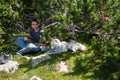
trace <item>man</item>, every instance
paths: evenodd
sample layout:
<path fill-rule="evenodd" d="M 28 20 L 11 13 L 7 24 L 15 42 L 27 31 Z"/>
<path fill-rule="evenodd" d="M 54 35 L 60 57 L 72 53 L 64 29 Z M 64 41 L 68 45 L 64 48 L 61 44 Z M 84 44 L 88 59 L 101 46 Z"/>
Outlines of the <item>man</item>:
<path fill-rule="evenodd" d="M 22 49 L 20 50 L 15 54 L 23 55 L 21 54 L 26 53 L 31 51 L 36 52 L 37 52 L 41 50 L 41 46 L 43 46 L 43 44 L 39 42 L 40 40 L 40 34 L 41 36 L 44 32 L 44 30 L 41 30 L 39 27 L 38 21 L 35 19 L 31 21 L 31 24 L 32 28 L 30 30 L 28 35 L 24 37 L 18 37 L 17 40 L 18 46 Z"/>

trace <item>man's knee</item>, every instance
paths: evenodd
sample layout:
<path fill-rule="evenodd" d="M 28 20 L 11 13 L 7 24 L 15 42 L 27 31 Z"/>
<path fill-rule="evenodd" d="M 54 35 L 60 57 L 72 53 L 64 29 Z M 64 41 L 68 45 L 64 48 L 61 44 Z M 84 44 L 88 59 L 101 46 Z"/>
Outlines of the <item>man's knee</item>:
<path fill-rule="evenodd" d="M 18 37 L 17 40 L 17 42 L 21 40 L 25 40 L 24 39 L 23 37 Z"/>
<path fill-rule="evenodd" d="M 29 43 L 28 46 L 30 48 L 37 48 L 37 46 L 35 44 L 31 43 Z"/>
<path fill-rule="evenodd" d="M 37 52 L 40 51 L 40 47 L 37 46 L 31 43 L 30 44 L 29 43 L 27 47 L 33 51 L 33 52 Z"/>

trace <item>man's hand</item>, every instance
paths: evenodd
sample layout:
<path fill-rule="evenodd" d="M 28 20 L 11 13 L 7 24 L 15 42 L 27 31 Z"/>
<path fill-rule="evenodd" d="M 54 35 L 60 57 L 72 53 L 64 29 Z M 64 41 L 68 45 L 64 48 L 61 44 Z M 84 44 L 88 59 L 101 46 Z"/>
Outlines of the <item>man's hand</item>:
<path fill-rule="evenodd" d="M 25 42 L 26 41 L 29 40 L 28 37 L 24 37 Z"/>
<path fill-rule="evenodd" d="M 25 40 L 27 41 L 28 40 L 31 38 L 31 35 L 29 34 L 25 36 L 24 39 Z"/>
<path fill-rule="evenodd" d="M 41 43 L 34 43 L 39 46 L 43 46 L 45 44 Z"/>

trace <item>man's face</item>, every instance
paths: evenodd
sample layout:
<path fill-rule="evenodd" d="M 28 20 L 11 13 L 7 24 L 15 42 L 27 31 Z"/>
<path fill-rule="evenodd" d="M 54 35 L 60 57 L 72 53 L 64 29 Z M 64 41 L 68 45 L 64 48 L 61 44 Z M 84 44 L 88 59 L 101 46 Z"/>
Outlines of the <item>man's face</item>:
<path fill-rule="evenodd" d="M 38 23 L 39 22 L 34 22 L 34 20 L 31 24 L 32 28 L 35 30 L 39 29 L 39 27 L 37 26 L 39 26 Z"/>

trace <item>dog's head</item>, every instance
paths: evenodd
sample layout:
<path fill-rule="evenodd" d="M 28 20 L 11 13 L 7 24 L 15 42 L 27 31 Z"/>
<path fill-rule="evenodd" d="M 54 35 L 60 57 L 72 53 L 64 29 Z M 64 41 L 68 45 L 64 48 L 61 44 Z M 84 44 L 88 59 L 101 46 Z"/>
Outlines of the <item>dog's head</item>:
<path fill-rule="evenodd" d="M 60 40 L 56 38 L 55 39 L 51 38 L 51 48 L 53 49 L 60 46 L 61 44 Z"/>

